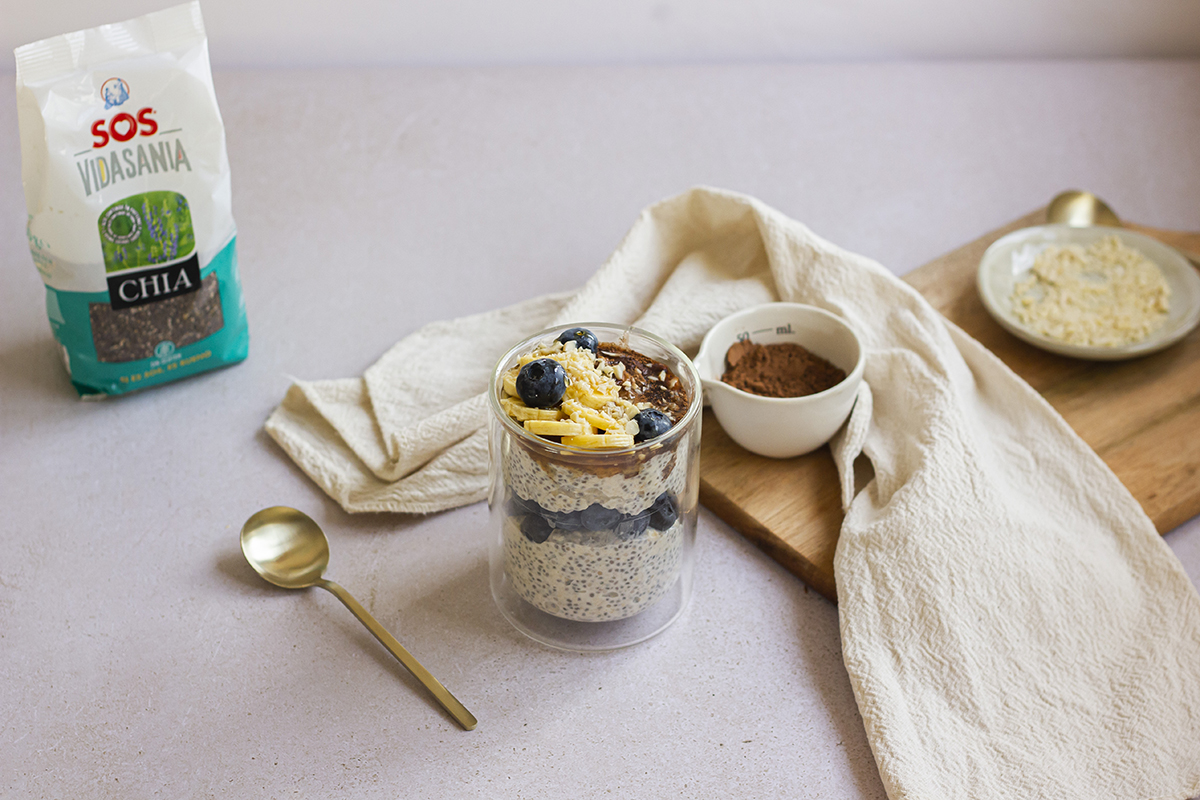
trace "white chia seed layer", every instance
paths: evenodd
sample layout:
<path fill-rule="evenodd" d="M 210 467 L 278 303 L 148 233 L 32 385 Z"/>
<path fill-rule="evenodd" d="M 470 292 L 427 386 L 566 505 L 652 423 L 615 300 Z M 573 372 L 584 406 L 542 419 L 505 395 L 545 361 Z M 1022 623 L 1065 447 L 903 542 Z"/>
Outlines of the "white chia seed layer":
<path fill-rule="evenodd" d="M 686 481 L 686 466 L 689 458 L 687 437 L 682 437 L 674 449 L 661 451 L 642 464 L 635 475 L 619 473 L 602 477 L 584 467 L 576 467 L 561 462 L 536 460 L 521 446 L 510 442 L 506 445 L 503 460 L 503 479 L 512 492 L 524 499 L 534 501 L 549 511 L 566 512 L 581 510 L 595 503 L 628 515 L 636 515 L 648 509 L 659 495 L 668 491 L 683 497 Z"/>
<path fill-rule="evenodd" d="M 544 543 L 533 543 L 520 530 L 518 516 L 505 519 L 503 535 L 505 571 L 517 593 L 536 607 L 552 615 L 571 620 L 594 622 L 624 619 L 646 609 L 664 596 L 678 577 L 682 559 L 683 515 L 665 532 L 649 529 L 636 538 L 622 542 L 613 531 L 583 532 L 554 531 Z"/>

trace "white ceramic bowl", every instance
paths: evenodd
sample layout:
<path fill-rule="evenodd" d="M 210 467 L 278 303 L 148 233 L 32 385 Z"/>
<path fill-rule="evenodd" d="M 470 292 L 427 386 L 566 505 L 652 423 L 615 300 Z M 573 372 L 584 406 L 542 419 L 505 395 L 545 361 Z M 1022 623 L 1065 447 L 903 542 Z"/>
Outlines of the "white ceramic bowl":
<path fill-rule="evenodd" d="M 1050 352 L 1077 358 L 1097 360 L 1120 360 L 1146 355 L 1166 348 L 1183 338 L 1200 322 L 1200 275 L 1177 251 L 1154 239 L 1125 229 L 1096 226 L 1077 228 L 1060 225 L 1045 225 L 1020 229 L 994 242 L 983 255 L 977 275 L 978 290 L 984 306 L 999 324 L 1020 339 Z M 1020 322 L 1013 311 L 1011 298 L 1015 285 L 1027 275 L 1038 255 L 1050 246 L 1077 244 L 1085 247 L 1108 235 L 1115 235 L 1126 245 L 1138 251 L 1158 266 L 1171 291 L 1169 315 L 1164 325 L 1144 339 L 1124 346 L 1106 347 L 1071 344 L 1044 335 Z"/>
<path fill-rule="evenodd" d="M 706 335 L 694 361 L 715 415 L 726 433 L 743 448 L 760 455 L 775 458 L 788 458 L 808 453 L 827 443 L 849 416 L 862 377 L 865 351 L 855 331 L 842 319 L 824 310 L 808 305 L 778 302 L 761 305 L 735 313 L 717 323 Z M 847 376 L 842 382 L 823 392 L 796 398 L 770 398 L 739 390 L 721 381 L 728 349 L 736 341 L 748 337 L 756 344 L 794 343 L 827 360 L 844 371 Z"/>

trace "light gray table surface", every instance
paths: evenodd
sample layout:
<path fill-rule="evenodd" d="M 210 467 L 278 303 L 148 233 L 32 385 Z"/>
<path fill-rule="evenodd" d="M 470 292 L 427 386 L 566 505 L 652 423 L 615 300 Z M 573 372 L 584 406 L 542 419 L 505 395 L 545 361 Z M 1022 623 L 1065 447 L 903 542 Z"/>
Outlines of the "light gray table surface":
<path fill-rule="evenodd" d="M 1112 61 L 582 68 L 428 69 L 217 72 L 216 85 L 227 128 L 252 352 L 243 365 L 101 404 L 77 401 L 53 350 L 40 281 L 26 249 L 12 75 L 0 82 L 0 614 L 0 795 L 13 798 L 394 797 L 885 797 L 842 663 L 836 609 L 702 509 L 696 591 L 685 618 L 651 642 L 607 655 L 574 655 L 543 649 L 509 628 L 492 605 L 486 583 L 483 504 L 427 517 L 344 514 L 260 430 L 290 379 L 356 376 L 394 342 L 425 323 L 578 286 L 601 264 L 645 205 L 700 183 L 754 194 L 835 242 L 903 273 L 1075 187 L 1094 189 L 1128 219 L 1161 227 L 1200 228 L 1200 62 Z M 276 591 L 243 563 L 236 538 L 242 522 L 258 508 L 276 503 L 304 508 L 326 528 L 334 551 L 329 575 L 355 593 L 481 720 L 476 732 L 461 732 L 330 594 Z M 1200 521 L 1165 536 L 1194 582 L 1200 581 Z"/>

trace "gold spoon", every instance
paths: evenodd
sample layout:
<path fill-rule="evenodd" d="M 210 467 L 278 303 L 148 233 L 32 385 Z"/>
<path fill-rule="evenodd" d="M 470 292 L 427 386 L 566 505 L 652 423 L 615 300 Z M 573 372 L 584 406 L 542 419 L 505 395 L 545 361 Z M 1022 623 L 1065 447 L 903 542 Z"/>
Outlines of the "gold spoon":
<path fill-rule="evenodd" d="M 1047 209 L 1047 221 L 1052 224 L 1065 224 L 1072 227 L 1088 227 L 1096 225 L 1112 227 L 1120 227 L 1123 223 L 1105 202 L 1092 193 L 1078 190 L 1069 190 L 1054 196 Z"/>
<path fill-rule="evenodd" d="M 1047 221 L 1052 224 L 1064 224 L 1074 227 L 1087 227 L 1095 225 L 1113 227 L 1121 227 L 1153 237 L 1178 250 L 1195 265 L 1200 266 L 1200 234 L 1153 228 L 1123 221 L 1116 214 L 1105 202 L 1090 192 L 1075 190 L 1069 190 L 1059 194 L 1052 199 L 1047 209 Z"/>
<path fill-rule="evenodd" d="M 310 517 L 293 508 L 278 506 L 261 510 L 247 520 L 241 531 L 241 548 L 246 559 L 259 575 L 272 584 L 284 588 L 295 589 L 319 586 L 335 595 L 400 663 L 431 692 L 444 709 L 466 730 L 473 730 L 477 724 L 477 719 L 339 584 L 322 578 L 329 561 L 328 542 L 321 528 Z"/>

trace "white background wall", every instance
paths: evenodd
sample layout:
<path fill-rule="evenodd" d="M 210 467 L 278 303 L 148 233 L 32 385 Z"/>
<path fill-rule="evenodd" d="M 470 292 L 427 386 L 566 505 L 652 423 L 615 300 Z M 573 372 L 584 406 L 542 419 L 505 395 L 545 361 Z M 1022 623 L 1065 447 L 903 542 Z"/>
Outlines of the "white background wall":
<path fill-rule="evenodd" d="M 812 59 L 1200 56 L 1200 0 L 674 0 L 203 0 L 213 62 L 217 67 L 330 65 L 719 62 Z M 171 5 L 172 0 L 0 0 L 0 45 L 9 54 L 18 45 L 60 33 L 124 19 Z M 0 62 L 11 72 L 13 59 L 7 54 Z"/>

